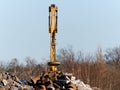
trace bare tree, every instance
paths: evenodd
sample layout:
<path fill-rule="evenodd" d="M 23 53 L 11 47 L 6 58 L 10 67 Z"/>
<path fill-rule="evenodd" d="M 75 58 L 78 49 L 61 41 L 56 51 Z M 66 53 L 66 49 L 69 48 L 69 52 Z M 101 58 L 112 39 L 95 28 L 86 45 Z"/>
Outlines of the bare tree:
<path fill-rule="evenodd" d="M 109 64 L 114 65 L 117 67 L 115 68 L 120 68 L 120 46 L 118 47 L 116 47 L 112 49 L 107 49 L 106 52 L 105 57 Z"/>

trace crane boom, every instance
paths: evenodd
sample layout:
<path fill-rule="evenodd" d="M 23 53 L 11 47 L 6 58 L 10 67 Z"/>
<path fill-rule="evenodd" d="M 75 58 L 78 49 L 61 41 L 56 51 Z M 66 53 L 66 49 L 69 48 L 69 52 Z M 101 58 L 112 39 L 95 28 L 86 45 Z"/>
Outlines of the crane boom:
<path fill-rule="evenodd" d="M 57 14 L 58 10 L 57 5 L 56 7 L 53 3 L 50 7 L 49 5 L 49 26 L 50 40 L 50 62 L 47 64 L 50 66 L 50 70 L 53 71 L 57 71 L 57 67 L 60 63 L 61 62 L 57 62 L 56 59 L 56 40 L 57 26 Z"/>

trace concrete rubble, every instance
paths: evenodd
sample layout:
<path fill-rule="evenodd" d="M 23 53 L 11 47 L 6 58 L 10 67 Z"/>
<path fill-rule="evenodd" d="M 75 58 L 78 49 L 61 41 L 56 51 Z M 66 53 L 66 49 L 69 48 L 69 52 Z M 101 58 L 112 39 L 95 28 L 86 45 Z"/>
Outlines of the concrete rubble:
<path fill-rule="evenodd" d="M 20 81 L 18 77 L 13 74 L 13 75 L 6 72 L 0 72 L 0 90 L 34 90 L 33 87 L 32 87 L 28 85 L 26 85 Z"/>
<path fill-rule="evenodd" d="M 5 73 L 1 72 L 0 75 L 0 90 L 99 90 L 101 89 L 94 88 L 92 89 L 89 85 L 85 84 L 80 80 L 76 80 L 74 76 L 72 76 L 72 74 L 65 73 L 65 75 L 64 73 L 65 77 L 62 77 L 61 80 L 60 78 L 58 82 L 64 83 L 62 82 L 66 83 L 70 83 L 70 82 L 74 84 L 74 86 L 75 84 L 77 88 L 75 89 L 71 88 L 65 89 L 57 89 L 53 87 L 50 89 L 42 89 L 38 88 L 40 89 L 36 88 L 38 89 L 33 88 L 34 86 L 27 83 L 22 83 L 25 81 L 23 80 L 19 80 L 19 78 L 17 76 L 4 72 Z M 59 83 L 54 83 L 54 85 L 56 85 Z M 65 78 L 67 79 L 64 79 Z"/>
<path fill-rule="evenodd" d="M 91 85 L 85 84 L 79 79 L 77 81 L 76 78 L 71 74 L 68 75 L 67 73 L 64 75 L 68 76 L 67 75 L 72 77 L 68 79 L 68 82 L 71 82 L 76 85 L 77 89 L 78 90 L 94 90 L 89 86 Z"/>

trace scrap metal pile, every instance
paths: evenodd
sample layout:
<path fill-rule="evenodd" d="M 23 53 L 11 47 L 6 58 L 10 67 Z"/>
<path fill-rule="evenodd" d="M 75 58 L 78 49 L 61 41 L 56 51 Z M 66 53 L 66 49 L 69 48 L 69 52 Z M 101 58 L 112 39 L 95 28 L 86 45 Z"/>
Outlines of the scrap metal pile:
<path fill-rule="evenodd" d="M 79 80 L 75 80 L 75 77 L 71 74 L 59 72 L 53 73 L 55 72 L 45 72 L 43 73 L 39 76 L 35 78 L 33 78 L 29 81 L 25 80 L 21 80 L 15 75 L 3 72 L 1 72 L 0 75 L 0 90 L 97 90 L 99 89 L 94 89 L 90 88 L 90 86 L 85 84 L 81 81 Z M 53 79 L 54 77 L 54 81 Z"/>
<path fill-rule="evenodd" d="M 31 85 L 36 89 L 34 90 L 40 89 L 42 89 L 47 90 L 45 89 L 50 90 L 48 89 L 53 90 L 70 90 L 72 87 L 73 90 L 77 90 L 76 87 L 76 85 L 71 82 L 71 75 L 67 74 L 63 74 L 62 72 L 44 72 L 40 77 L 40 78 L 35 79 L 37 78 L 30 80 L 32 81 L 28 84 Z"/>

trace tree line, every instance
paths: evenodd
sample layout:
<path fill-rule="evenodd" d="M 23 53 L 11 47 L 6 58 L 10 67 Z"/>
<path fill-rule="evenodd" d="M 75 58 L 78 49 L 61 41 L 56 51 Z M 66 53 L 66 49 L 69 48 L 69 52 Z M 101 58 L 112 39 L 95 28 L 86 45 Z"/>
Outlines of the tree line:
<path fill-rule="evenodd" d="M 61 65 L 57 68 L 61 71 L 64 72 L 73 73 L 74 76 L 78 79 L 79 79 L 85 83 L 88 84 L 93 87 L 97 87 L 101 89 L 102 90 L 119 90 L 120 88 L 120 45 L 119 47 L 111 48 L 112 49 L 107 49 L 105 53 L 103 54 L 101 48 L 98 48 L 97 52 L 93 54 L 87 54 L 87 55 L 82 52 L 83 51 L 78 51 L 77 53 L 71 48 L 64 49 L 60 49 L 57 55 L 57 60 L 61 62 Z M 16 59 L 13 59 L 7 64 L 6 65 L 1 63 L 0 66 L 0 71 L 3 72 L 8 72 L 12 74 L 14 74 L 18 76 L 18 78 L 23 79 L 30 80 L 30 78 L 40 75 L 42 72 L 47 70 L 47 62 L 43 64 L 37 63 L 36 60 L 29 58 L 28 57 L 25 61 L 25 64 L 21 63 L 19 63 L 19 60 L 15 58 Z"/>

